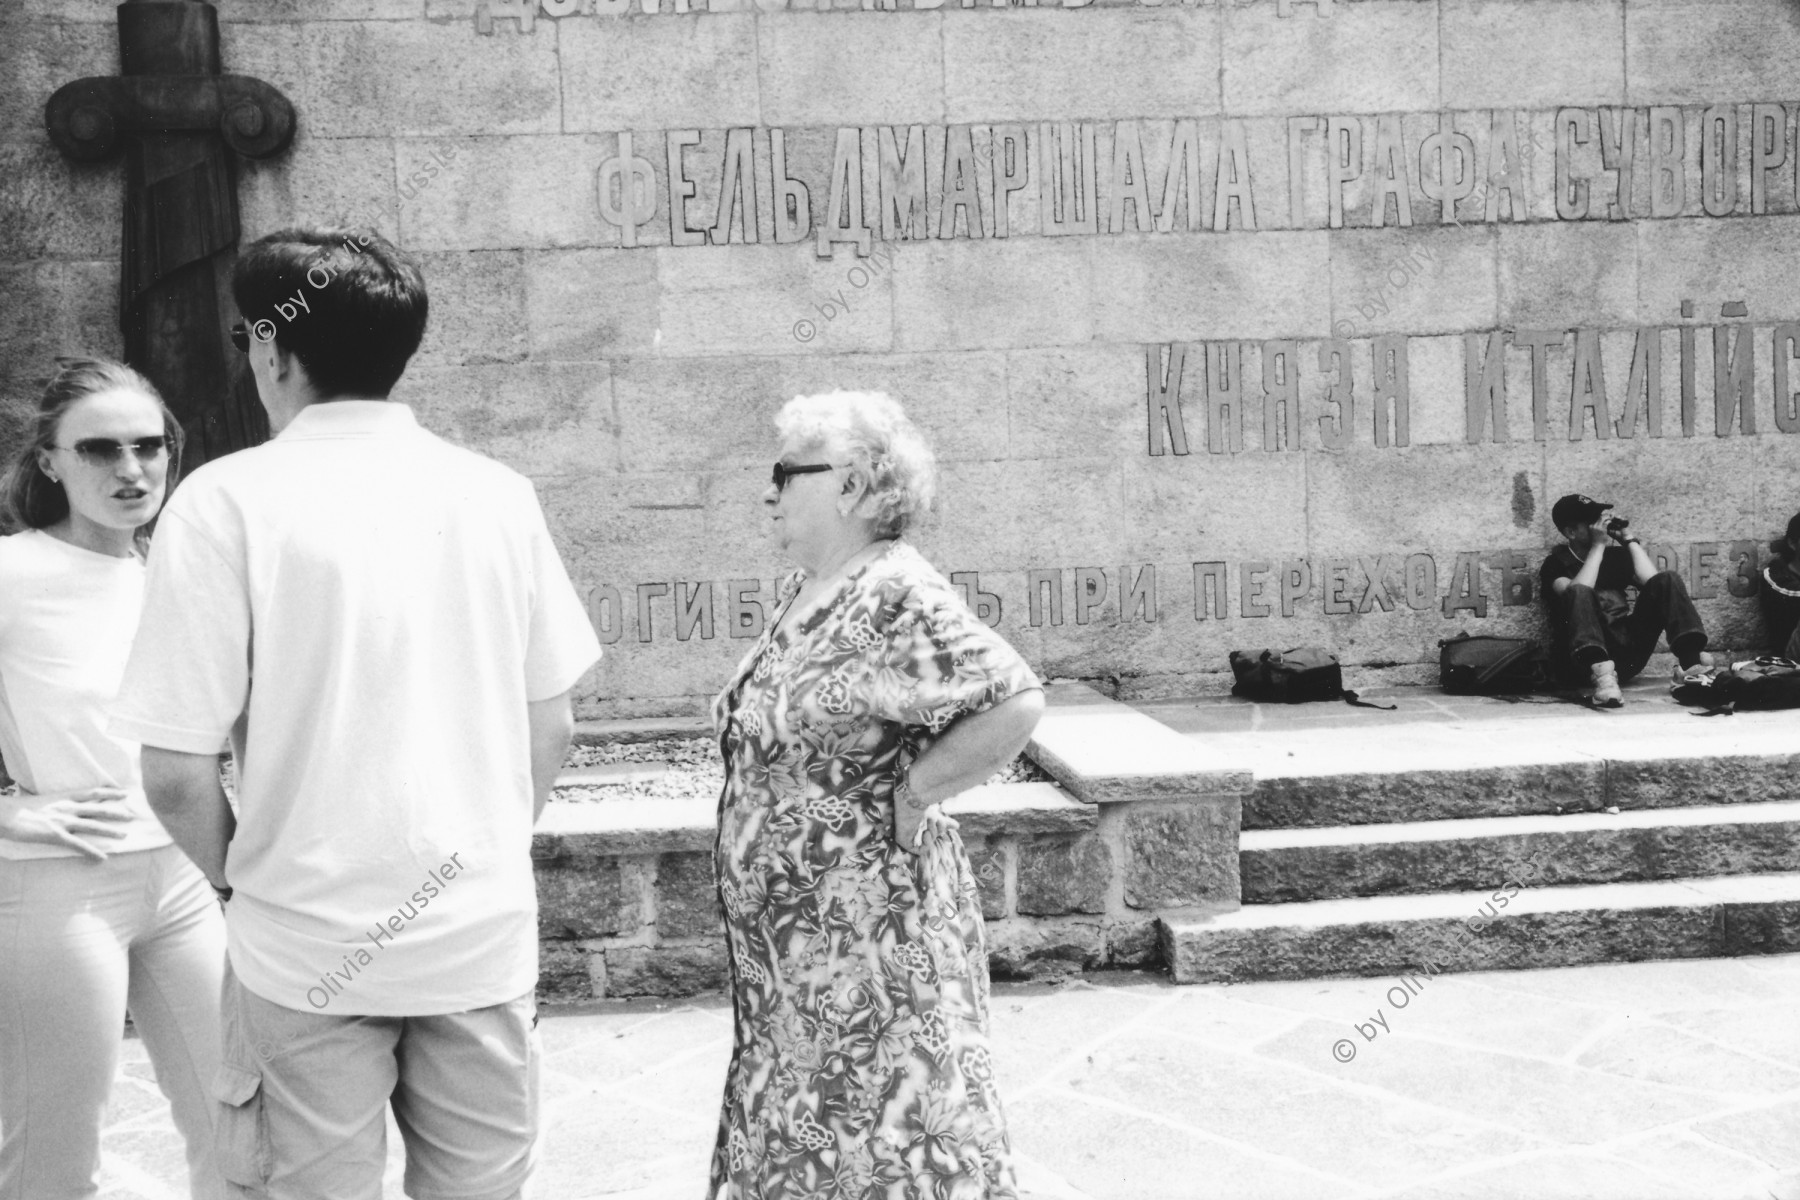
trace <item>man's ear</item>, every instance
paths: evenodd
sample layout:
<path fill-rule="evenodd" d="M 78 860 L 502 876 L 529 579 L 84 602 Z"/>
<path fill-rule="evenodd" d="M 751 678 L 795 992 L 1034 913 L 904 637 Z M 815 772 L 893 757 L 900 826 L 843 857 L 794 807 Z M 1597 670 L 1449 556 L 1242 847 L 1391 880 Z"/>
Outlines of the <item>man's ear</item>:
<path fill-rule="evenodd" d="M 296 356 L 290 351 L 285 349 L 276 341 L 271 341 L 268 345 L 272 355 L 270 369 L 272 378 L 279 381 L 287 381 L 298 363 Z"/>

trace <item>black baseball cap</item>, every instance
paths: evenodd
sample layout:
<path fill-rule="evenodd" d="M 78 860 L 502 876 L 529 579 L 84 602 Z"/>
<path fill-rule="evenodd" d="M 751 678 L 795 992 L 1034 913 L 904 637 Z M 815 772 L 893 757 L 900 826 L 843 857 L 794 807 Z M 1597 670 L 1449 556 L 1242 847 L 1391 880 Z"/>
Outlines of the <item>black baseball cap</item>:
<path fill-rule="evenodd" d="M 1612 504 L 1597 501 L 1583 494 L 1568 494 L 1559 499 L 1552 508 L 1552 520 L 1555 527 L 1560 530 L 1572 525 L 1590 526 L 1604 512 L 1613 508 Z"/>

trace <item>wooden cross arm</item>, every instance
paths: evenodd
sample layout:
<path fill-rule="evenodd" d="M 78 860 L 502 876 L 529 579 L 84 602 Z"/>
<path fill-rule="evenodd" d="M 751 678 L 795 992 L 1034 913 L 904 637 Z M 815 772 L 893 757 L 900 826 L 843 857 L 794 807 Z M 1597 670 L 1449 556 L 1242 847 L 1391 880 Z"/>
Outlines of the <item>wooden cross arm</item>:
<path fill-rule="evenodd" d="M 292 139 L 296 119 L 292 104 L 277 88 L 257 79 L 241 75 L 171 76 L 86 77 L 59 88 L 45 105 L 45 123 L 51 139 L 65 155 L 79 161 L 100 161 L 117 152 L 122 132 L 192 132 L 216 130 L 231 149 L 249 158 L 265 158 L 283 151 Z"/>

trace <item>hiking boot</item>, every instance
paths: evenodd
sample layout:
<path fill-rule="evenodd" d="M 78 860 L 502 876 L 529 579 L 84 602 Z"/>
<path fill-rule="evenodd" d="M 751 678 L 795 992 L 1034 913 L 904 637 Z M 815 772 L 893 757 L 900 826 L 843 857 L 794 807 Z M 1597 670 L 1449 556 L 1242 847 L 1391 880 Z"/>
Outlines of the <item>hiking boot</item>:
<path fill-rule="evenodd" d="M 1591 699 L 1593 706 L 1600 708 L 1618 708 L 1623 706 L 1623 698 L 1616 672 L 1616 666 L 1611 660 L 1594 663 L 1591 668 L 1594 690 Z"/>

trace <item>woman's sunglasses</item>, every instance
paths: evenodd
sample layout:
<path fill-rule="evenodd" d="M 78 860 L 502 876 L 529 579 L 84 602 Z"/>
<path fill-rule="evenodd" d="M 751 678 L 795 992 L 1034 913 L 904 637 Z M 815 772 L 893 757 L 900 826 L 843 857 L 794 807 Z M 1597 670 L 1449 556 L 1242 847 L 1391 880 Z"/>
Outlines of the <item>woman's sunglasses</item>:
<path fill-rule="evenodd" d="M 834 464 L 814 464 L 798 466 L 788 466 L 778 461 L 774 464 L 771 477 L 774 486 L 778 492 L 784 491 L 786 482 L 792 477 L 805 474 L 818 473 L 838 469 Z"/>
<path fill-rule="evenodd" d="M 161 460 L 168 448 L 168 437 L 159 435 L 141 438 L 126 443 L 100 438 L 79 439 L 70 447 L 54 447 L 73 452 L 86 464 L 96 467 L 108 467 L 119 464 L 128 449 L 140 463 L 153 463 Z"/>

